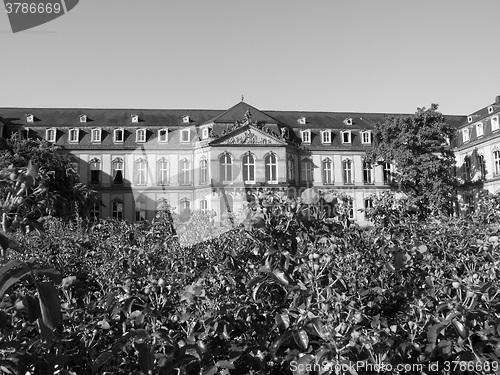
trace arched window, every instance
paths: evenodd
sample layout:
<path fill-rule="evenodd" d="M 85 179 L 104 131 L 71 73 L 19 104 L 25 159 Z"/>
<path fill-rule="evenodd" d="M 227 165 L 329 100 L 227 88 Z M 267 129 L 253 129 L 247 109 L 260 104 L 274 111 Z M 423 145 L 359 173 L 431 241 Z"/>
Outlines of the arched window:
<path fill-rule="evenodd" d="M 307 158 L 302 160 L 302 181 L 306 183 L 308 185 L 313 183 L 313 164 L 311 160 Z"/>
<path fill-rule="evenodd" d="M 184 159 L 180 161 L 180 165 L 179 184 L 182 185 L 190 185 L 191 183 L 191 179 L 190 162 L 188 159 Z"/>
<path fill-rule="evenodd" d="M 367 161 L 364 161 L 363 164 L 363 170 L 364 184 L 373 184 L 374 182 L 374 178 L 373 167 L 371 163 Z"/>
<path fill-rule="evenodd" d="M 162 186 L 168 185 L 169 183 L 169 164 L 167 159 L 163 158 L 162 158 L 157 161 L 157 185 Z"/>
<path fill-rule="evenodd" d="M 180 208 L 181 210 L 190 209 L 190 201 L 186 198 L 185 198 L 180 201 Z"/>
<path fill-rule="evenodd" d="M 147 183 L 147 161 L 142 158 L 135 161 L 134 166 L 134 184 L 137 185 L 146 185 Z"/>
<path fill-rule="evenodd" d="M 112 204 L 112 217 L 113 219 L 122 220 L 123 218 L 123 202 L 120 200 L 114 200 Z"/>
<path fill-rule="evenodd" d="M 200 161 L 200 184 L 207 184 L 208 182 L 208 162 L 206 158 L 204 156 Z"/>
<path fill-rule="evenodd" d="M 495 176 L 496 176 L 500 175 L 500 151 L 497 150 L 493 152 L 494 171 Z"/>
<path fill-rule="evenodd" d="M 344 184 L 353 184 L 353 168 L 352 164 L 353 164 L 351 159 L 345 159 L 343 162 L 343 174 Z"/>
<path fill-rule="evenodd" d="M 220 173 L 220 181 L 224 183 L 231 182 L 232 182 L 232 158 L 230 154 L 226 153 L 224 153 L 219 157 Z"/>
<path fill-rule="evenodd" d="M 95 158 L 91 160 L 90 161 L 90 184 L 93 185 L 99 185 L 101 180 L 101 162 L 99 159 Z"/>
<path fill-rule="evenodd" d="M 327 158 L 322 161 L 322 166 L 323 184 L 333 184 L 333 163 L 331 159 Z"/>
<path fill-rule="evenodd" d="M 137 201 L 135 207 L 135 221 L 138 222 L 145 221 L 146 219 L 146 206 L 145 202 L 141 201 Z"/>
<path fill-rule="evenodd" d="M 277 183 L 278 179 L 277 174 L 277 159 L 275 154 L 274 153 L 270 153 L 265 156 L 265 176 L 266 182 L 271 183 Z"/>
<path fill-rule="evenodd" d="M 117 185 L 119 185 L 123 184 L 124 178 L 124 166 L 123 159 L 119 158 L 115 158 L 113 161 L 112 165 L 113 171 L 113 183 Z"/>
<path fill-rule="evenodd" d="M 255 183 L 255 160 L 254 156 L 250 153 L 248 153 L 243 156 L 242 162 L 243 164 L 242 172 L 243 170 L 243 179 L 245 183 Z"/>

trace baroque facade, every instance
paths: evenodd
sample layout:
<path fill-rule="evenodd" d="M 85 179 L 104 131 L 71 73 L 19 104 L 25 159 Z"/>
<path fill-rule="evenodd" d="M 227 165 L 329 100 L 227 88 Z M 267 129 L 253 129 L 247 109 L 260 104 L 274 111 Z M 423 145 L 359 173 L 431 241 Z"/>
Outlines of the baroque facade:
<path fill-rule="evenodd" d="M 55 143 L 78 158 L 80 179 L 99 191 L 104 207 L 95 207 L 92 214 L 96 217 L 112 217 L 136 221 L 153 218 L 159 201 L 164 199 L 179 212 L 185 209 L 214 210 L 220 219 L 228 212 L 238 213 L 246 204 L 248 191 L 260 187 L 284 187 L 298 195 L 302 189 L 313 186 L 340 190 L 353 197 L 352 218 L 360 222 L 365 220 L 363 209 L 370 206 L 372 194 L 388 189 L 394 167 L 388 163 L 374 166 L 364 162 L 364 155 L 372 146 L 372 132 L 376 123 L 383 122 L 387 114 L 289 111 L 262 111 L 242 101 L 227 110 L 137 110 L 115 109 L 48 109 L 0 108 L 0 137 L 37 137 Z M 500 186 L 500 159 L 499 134 L 500 96 L 493 103 L 468 116 L 446 116 L 447 121 L 457 128 L 457 136 L 451 147 L 455 150 L 462 183 L 461 192 L 469 205 L 473 205 L 473 193 L 482 187 L 495 192 Z"/>

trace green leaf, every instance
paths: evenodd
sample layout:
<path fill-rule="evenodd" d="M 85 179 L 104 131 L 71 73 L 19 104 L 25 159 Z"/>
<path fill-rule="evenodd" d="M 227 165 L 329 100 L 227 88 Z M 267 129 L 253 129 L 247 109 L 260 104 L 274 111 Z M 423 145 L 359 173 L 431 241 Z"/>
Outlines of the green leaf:
<path fill-rule="evenodd" d="M 446 325 L 442 324 L 436 324 L 429 327 L 428 326 L 427 333 L 427 337 L 429 344 L 432 348 L 434 348 L 436 344 L 437 338 L 439 334 L 442 330 L 446 328 Z"/>
<path fill-rule="evenodd" d="M 274 269 L 276 270 L 273 270 L 273 274 L 274 274 L 278 281 L 280 281 L 282 284 L 287 286 L 289 283 L 283 271 L 282 271 L 278 269 Z"/>
<path fill-rule="evenodd" d="M 284 342 L 292 336 L 292 332 L 288 331 L 284 333 L 275 338 L 270 347 L 271 351 L 275 351 L 279 350 L 279 349 Z"/>
<path fill-rule="evenodd" d="M 54 285 L 47 282 L 37 283 L 37 288 L 39 296 L 39 301 L 42 321 L 46 325 L 49 330 L 54 330 L 60 322 L 62 317 L 60 300 L 58 292 Z"/>
<path fill-rule="evenodd" d="M 305 350 L 308 348 L 309 344 L 309 339 L 308 335 L 306 331 L 302 329 L 298 330 L 294 330 L 293 333 L 293 337 L 298 346 L 302 349 Z"/>
<path fill-rule="evenodd" d="M 18 260 L 13 260 L 3 266 L 0 270 L 0 297 L 2 297 L 8 288 L 14 284 L 25 275 L 30 272 L 30 270 L 27 264 Z"/>
<path fill-rule="evenodd" d="M 92 371 L 94 374 L 98 373 L 99 369 L 104 365 L 111 359 L 113 358 L 113 354 L 110 350 L 105 352 L 101 353 L 96 359 L 92 365 Z"/>
<path fill-rule="evenodd" d="M 288 329 L 288 328 L 290 325 L 290 318 L 287 312 L 282 314 L 280 314 L 276 315 L 275 319 L 276 323 L 280 329 Z"/>

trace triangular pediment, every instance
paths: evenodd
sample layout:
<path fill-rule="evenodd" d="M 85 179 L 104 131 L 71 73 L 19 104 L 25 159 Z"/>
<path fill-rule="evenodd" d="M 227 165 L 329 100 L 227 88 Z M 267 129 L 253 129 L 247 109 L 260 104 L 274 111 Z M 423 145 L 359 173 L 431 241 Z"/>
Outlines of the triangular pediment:
<path fill-rule="evenodd" d="M 250 114 L 252 122 L 265 123 L 278 123 L 275 119 L 265 113 L 250 105 L 242 101 L 207 122 L 216 124 L 221 123 L 233 123 L 241 120 Z"/>
<path fill-rule="evenodd" d="M 211 145 L 286 145 L 286 141 L 276 136 L 272 133 L 268 133 L 251 125 L 247 125 L 233 131 L 223 136 L 218 139 L 211 142 Z"/>

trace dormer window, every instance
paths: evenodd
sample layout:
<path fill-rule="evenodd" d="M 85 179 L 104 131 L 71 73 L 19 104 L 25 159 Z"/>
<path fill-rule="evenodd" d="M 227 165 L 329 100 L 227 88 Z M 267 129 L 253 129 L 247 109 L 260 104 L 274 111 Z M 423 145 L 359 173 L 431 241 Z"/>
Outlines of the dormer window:
<path fill-rule="evenodd" d="M 139 116 L 137 115 L 132 114 L 131 117 L 131 122 L 134 123 L 138 123 L 139 121 Z"/>
<path fill-rule="evenodd" d="M 322 143 L 326 144 L 330 144 L 331 142 L 331 131 L 329 130 L 325 130 L 321 132 L 322 138 Z"/>
<path fill-rule="evenodd" d="M 26 122 L 29 123 L 33 123 L 34 121 L 34 115 L 30 114 L 27 114 L 26 117 Z"/>
<path fill-rule="evenodd" d="M 361 138 L 362 144 L 371 144 L 372 142 L 371 135 L 372 135 L 370 131 L 365 131 L 361 133 Z"/>
<path fill-rule="evenodd" d="M 468 116 L 467 119 L 468 123 L 471 123 L 473 119 L 473 117 L 472 116 Z"/>
<path fill-rule="evenodd" d="M 468 142 L 470 138 L 469 135 L 469 129 L 463 129 L 462 132 L 463 142 Z"/>
<path fill-rule="evenodd" d="M 488 114 L 491 114 L 493 112 L 493 108 L 494 107 L 490 106 L 488 108 Z"/>
<path fill-rule="evenodd" d="M 51 128 L 46 130 L 46 137 L 45 137 L 48 142 L 55 142 L 56 140 L 56 130 L 55 128 Z"/>
<path fill-rule="evenodd" d="M 297 120 L 299 124 L 304 125 L 306 124 L 306 117 L 302 117 Z"/>
<path fill-rule="evenodd" d="M 343 131 L 342 134 L 342 143 L 351 143 L 351 131 Z"/>
<path fill-rule="evenodd" d="M 208 128 L 204 128 L 202 131 L 202 139 L 206 139 L 209 138 L 209 130 Z"/>
<path fill-rule="evenodd" d="M 83 114 L 79 116 L 79 120 L 82 124 L 83 123 L 87 122 L 87 116 Z"/>
<path fill-rule="evenodd" d="M 91 142 L 100 143 L 101 141 L 101 137 L 102 129 L 100 128 L 94 128 L 96 129 L 92 129 L 91 134 Z"/>
<path fill-rule="evenodd" d="M 136 142 L 138 143 L 142 143 L 146 141 L 146 129 L 137 129 L 136 132 Z"/>
<path fill-rule="evenodd" d="M 114 142 L 117 143 L 123 143 L 124 141 L 124 129 L 115 129 L 114 132 Z"/>
<path fill-rule="evenodd" d="M 480 137 L 483 136 L 484 132 L 484 130 L 483 123 L 477 123 L 476 126 L 476 137 Z"/>
<path fill-rule="evenodd" d="M 70 129 L 69 132 L 69 142 L 72 143 L 77 143 L 79 140 L 79 129 Z"/>
<path fill-rule="evenodd" d="M 499 117 L 497 116 L 495 116 L 491 118 L 491 131 L 495 131 L 499 130 L 500 126 L 499 125 Z"/>
<path fill-rule="evenodd" d="M 345 124 L 348 125 L 352 125 L 353 121 L 352 118 L 346 118 L 344 121 Z"/>
<path fill-rule="evenodd" d="M 181 142 L 184 143 L 190 142 L 190 130 L 188 129 L 184 129 L 182 130 L 181 131 Z"/>
<path fill-rule="evenodd" d="M 158 142 L 160 143 L 164 143 L 168 142 L 168 130 L 166 129 L 162 129 L 158 130 Z"/>
<path fill-rule="evenodd" d="M 304 143 L 310 143 L 311 141 L 311 134 L 310 130 L 305 130 L 301 132 L 301 136 L 303 144 Z"/>
<path fill-rule="evenodd" d="M 190 116 L 186 115 L 182 117 L 182 122 L 185 123 L 190 123 Z"/>

